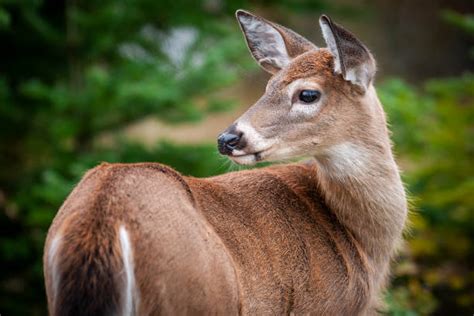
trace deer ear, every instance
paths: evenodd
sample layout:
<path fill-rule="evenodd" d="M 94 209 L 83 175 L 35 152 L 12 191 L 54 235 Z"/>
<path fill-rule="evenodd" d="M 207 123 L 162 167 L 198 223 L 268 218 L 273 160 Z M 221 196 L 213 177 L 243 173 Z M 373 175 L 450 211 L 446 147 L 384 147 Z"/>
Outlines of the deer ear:
<path fill-rule="evenodd" d="M 238 21 L 246 39 L 247 44 L 251 53 L 260 66 L 270 73 L 274 74 L 289 64 L 292 59 L 307 51 L 317 49 L 317 47 L 308 40 L 292 31 L 277 24 L 268 21 L 243 10 L 237 10 L 236 15 Z"/>
<path fill-rule="evenodd" d="M 365 45 L 360 42 L 354 35 L 339 25 L 331 21 L 329 17 L 322 15 L 319 21 L 323 36 L 327 44 L 328 48 L 334 57 L 334 69 L 336 73 L 341 73 L 344 79 L 353 83 L 359 86 L 366 91 L 375 76 L 376 67 L 375 60 Z"/>

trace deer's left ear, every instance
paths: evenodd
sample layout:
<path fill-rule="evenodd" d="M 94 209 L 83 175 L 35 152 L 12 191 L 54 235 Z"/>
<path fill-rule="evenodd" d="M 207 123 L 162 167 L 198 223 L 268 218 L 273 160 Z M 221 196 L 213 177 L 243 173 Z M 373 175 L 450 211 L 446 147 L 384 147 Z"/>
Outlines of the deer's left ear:
<path fill-rule="evenodd" d="M 365 45 L 360 42 L 354 35 L 339 25 L 331 21 L 329 17 L 322 15 L 319 21 L 322 30 L 323 36 L 327 44 L 328 48 L 334 57 L 335 69 L 335 73 L 341 73 L 344 79 L 359 86 L 366 91 L 375 76 L 376 68 L 375 60 Z"/>

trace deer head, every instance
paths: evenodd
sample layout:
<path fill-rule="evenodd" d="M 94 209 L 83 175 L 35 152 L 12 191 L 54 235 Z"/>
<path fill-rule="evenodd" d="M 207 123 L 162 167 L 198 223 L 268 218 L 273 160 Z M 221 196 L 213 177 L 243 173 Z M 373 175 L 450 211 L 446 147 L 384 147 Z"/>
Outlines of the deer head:
<path fill-rule="evenodd" d="M 372 85 L 375 72 L 375 62 L 369 50 L 352 34 L 323 14 L 319 21 L 328 48 L 319 48 L 303 37 L 286 28 L 240 9 L 236 14 L 250 51 L 257 63 L 272 76 L 267 85 L 265 94 L 224 132 L 218 137 L 218 147 L 220 152 L 240 164 L 253 164 L 259 161 L 272 161 L 312 155 L 317 157 L 333 147 L 347 142 L 356 143 L 364 140 L 374 121 L 380 121 L 378 128 L 385 128 L 383 113 Z M 381 115 L 381 120 L 374 120 L 375 115 Z"/>

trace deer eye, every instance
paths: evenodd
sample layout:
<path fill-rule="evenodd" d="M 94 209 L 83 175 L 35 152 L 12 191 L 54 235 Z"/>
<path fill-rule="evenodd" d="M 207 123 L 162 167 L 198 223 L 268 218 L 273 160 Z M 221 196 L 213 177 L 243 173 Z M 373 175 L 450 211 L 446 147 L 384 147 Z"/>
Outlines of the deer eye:
<path fill-rule="evenodd" d="M 321 96 L 321 92 L 317 90 L 302 90 L 299 95 L 299 100 L 305 103 L 312 103 L 318 100 L 319 100 L 320 96 Z"/>

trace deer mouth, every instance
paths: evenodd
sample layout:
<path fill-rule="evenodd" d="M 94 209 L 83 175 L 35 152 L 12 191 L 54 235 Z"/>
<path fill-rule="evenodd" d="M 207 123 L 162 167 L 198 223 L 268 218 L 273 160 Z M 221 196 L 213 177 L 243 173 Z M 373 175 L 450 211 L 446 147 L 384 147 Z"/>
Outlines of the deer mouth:
<path fill-rule="evenodd" d="M 237 158 L 249 156 L 255 156 L 255 158 L 261 158 L 260 157 L 261 151 L 259 152 L 251 153 L 239 154 L 231 155 L 228 157 L 233 158 Z M 259 160 L 261 159 L 257 159 Z"/>
<path fill-rule="evenodd" d="M 229 155 L 230 159 L 238 164 L 243 165 L 252 165 L 258 162 L 260 162 L 264 160 L 265 154 L 270 148 L 267 149 L 251 153 L 241 153 Z"/>
<path fill-rule="evenodd" d="M 252 165 L 259 161 L 258 159 L 257 161 L 257 153 L 253 153 L 251 154 L 233 155 L 229 155 L 229 158 L 234 162 L 240 165 Z"/>

